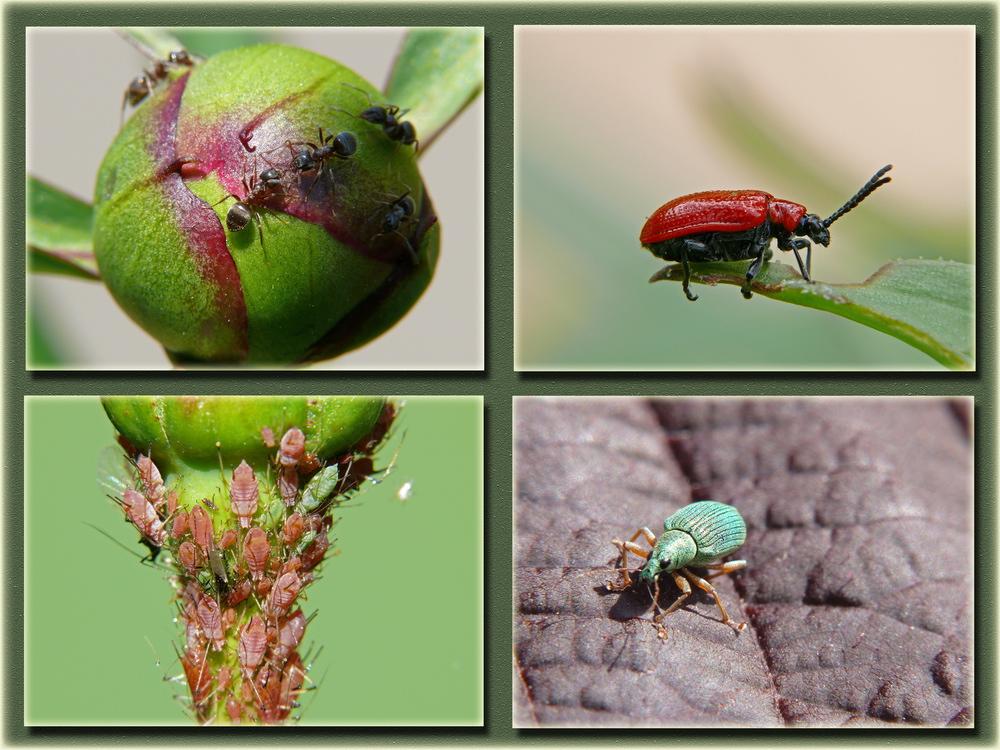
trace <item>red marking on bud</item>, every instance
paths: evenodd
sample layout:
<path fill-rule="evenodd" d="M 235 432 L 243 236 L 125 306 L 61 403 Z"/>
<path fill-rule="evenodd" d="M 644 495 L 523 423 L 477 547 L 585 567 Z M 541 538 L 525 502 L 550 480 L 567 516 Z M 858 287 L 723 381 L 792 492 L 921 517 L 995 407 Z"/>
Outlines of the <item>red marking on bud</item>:
<path fill-rule="evenodd" d="M 271 550 L 266 533 L 257 526 L 251 528 L 245 539 L 243 547 L 243 554 L 252 578 L 256 580 L 260 580 L 265 570 Z"/>
<path fill-rule="evenodd" d="M 258 481 L 253 471 L 246 461 L 242 461 L 240 465 L 234 470 L 232 480 L 229 486 L 232 511 L 237 515 L 241 528 L 249 528 L 253 514 L 257 511 L 259 490 Z"/>

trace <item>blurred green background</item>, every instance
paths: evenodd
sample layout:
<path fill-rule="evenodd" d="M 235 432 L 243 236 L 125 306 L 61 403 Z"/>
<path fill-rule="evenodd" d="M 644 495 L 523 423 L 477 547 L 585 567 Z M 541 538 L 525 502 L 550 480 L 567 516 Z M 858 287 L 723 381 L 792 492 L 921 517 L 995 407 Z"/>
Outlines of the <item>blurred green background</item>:
<path fill-rule="evenodd" d="M 761 189 L 825 217 L 845 203 L 882 165 L 894 163 L 893 182 L 831 227 L 832 243 L 813 252 L 813 277 L 828 283 L 860 282 L 896 258 L 939 258 L 974 263 L 975 148 L 975 28 L 970 26 L 627 27 L 520 27 L 515 30 L 516 171 L 515 176 L 516 361 L 518 369 L 919 369 L 940 370 L 942 366 L 900 341 L 831 314 L 756 297 L 745 301 L 735 286 L 693 286 L 700 301 L 687 302 L 677 282 L 646 283 L 665 264 L 639 245 L 638 234 L 647 217 L 670 199 L 707 189 Z M 793 256 L 775 249 L 775 260 L 795 265 Z"/>
<path fill-rule="evenodd" d="M 385 467 L 399 447 L 398 459 L 388 477 L 342 506 L 331 540 L 339 556 L 328 556 L 302 607 L 307 616 L 319 612 L 306 629 L 303 647 L 312 644 L 315 658 L 309 677 L 321 686 L 301 697 L 301 725 L 479 725 L 483 719 L 483 404 L 479 397 L 440 398 L 408 398 L 376 466 Z M 173 647 L 181 638 L 166 572 L 145 566 L 84 522 L 100 527 L 141 555 L 147 552 L 96 480 L 99 453 L 114 442 L 114 431 L 96 397 L 26 398 L 25 597 L 25 724 L 193 726 L 174 695 L 186 695 L 186 686 L 169 680 L 182 672 Z M 397 494 L 404 482 L 412 482 L 412 497 L 402 501 Z"/>

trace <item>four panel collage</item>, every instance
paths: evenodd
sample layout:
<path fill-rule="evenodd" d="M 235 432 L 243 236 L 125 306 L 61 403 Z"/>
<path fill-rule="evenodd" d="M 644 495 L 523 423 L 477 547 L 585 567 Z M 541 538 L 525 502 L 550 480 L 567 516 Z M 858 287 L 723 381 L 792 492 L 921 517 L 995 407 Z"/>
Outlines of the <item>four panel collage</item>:
<path fill-rule="evenodd" d="M 94 12 L 92 25 L 55 26 L 41 8 L 8 9 L 8 71 L 24 70 L 27 275 L 5 338 L 21 342 L 26 375 L 12 375 L 6 405 L 10 449 L 24 452 L 23 485 L 8 474 L 6 570 L 24 573 L 7 591 L 6 742 L 66 744 L 85 736 L 119 744 L 198 735 L 208 726 L 274 726 L 335 743 L 519 745 L 567 728 L 751 729 L 770 742 L 784 729 L 988 729 L 975 721 L 975 674 L 996 676 L 973 648 L 977 613 L 995 613 L 995 590 L 973 573 L 997 551 L 975 520 L 995 507 L 995 478 L 981 471 L 980 453 L 995 449 L 995 358 L 979 376 L 976 316 L 976 249 L 996 163 L 979 148 L 995 123 L 995 91 L 984 98 L 982 66 L 996 68 L 996 7 L 868 17 L 858 8 L 828 17 L 801 8 L 763 23 L 750 6 L 729 15 L 643 11 L 605 26 L 581 11 L 509 14 L 456 4 L 376 24 L 358 12 L 351 23 L 238 28 L 199 22 L 167 27 L 100 26 L 121 14 Z M 604 742 L 562 732 L 562 742 Z"/>

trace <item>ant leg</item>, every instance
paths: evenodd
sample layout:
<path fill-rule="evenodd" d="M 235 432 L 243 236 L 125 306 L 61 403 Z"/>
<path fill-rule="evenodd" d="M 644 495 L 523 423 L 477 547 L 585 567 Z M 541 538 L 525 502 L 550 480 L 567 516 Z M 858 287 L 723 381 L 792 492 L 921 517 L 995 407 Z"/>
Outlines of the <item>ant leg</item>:
<path fill-rule="evenodd" d="M 696 575 L 686 568 L 681 571 L 686 576 L 699 587 L 712 595 L 722 614 L 723 622 L 731 627 L 737 632 L 739 632 L 746 628 L 747 622 L 736 623 L 727 613 L 715 588 L 706 580 Z M 687 585 L 689 594 L 691 588 Z M 675 578 L 679 577 L 674 572 Z M 745 563 L 746 561 L 737 561 Z"/>

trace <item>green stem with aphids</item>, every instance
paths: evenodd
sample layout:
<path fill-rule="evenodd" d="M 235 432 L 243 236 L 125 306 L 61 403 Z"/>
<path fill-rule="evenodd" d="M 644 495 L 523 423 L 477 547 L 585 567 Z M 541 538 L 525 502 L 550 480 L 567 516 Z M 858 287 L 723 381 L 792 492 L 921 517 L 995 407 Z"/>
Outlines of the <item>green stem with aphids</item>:
<path fill-rule="evenodd" d="M 307 621 L 299 605 L 303 589 L 312 582 L 330 546 L 327 534 L 334 522 L 333 509 L 375 472 L 372 458 L 396 416 L 396 405 L 380 397 L 106 397 L 104 408 L 120 434 L 119 441 L 136 468 L 134 486 L 119 502 L 151 550 L 167 553 L 184 633 L 178 653 L 190 694 L 192 715 L 202 724 L 256 723 L 281 724 L 292 717 L 297 695 L 306 688 L 308 667 L 298 652 Z"/>

